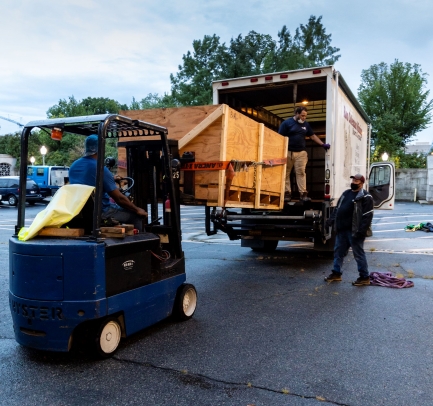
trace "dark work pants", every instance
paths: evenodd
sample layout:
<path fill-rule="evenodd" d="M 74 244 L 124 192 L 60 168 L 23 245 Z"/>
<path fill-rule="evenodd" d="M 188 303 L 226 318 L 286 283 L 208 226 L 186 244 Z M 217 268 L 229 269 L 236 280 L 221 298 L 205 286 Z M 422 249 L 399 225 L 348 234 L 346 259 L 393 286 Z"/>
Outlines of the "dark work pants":
<path fill-rule="evenodd" d="M 353 254 L 357 264 L 359 275 L 364 278 L 369 276 L 368 266 L 363 246 L 365 238 L 357 238 L 352 236 L 352 230 L 345 230 L 343 231 L 339 231 L 336 235 L 334 250 L 334 266 L 333 271 L 337 273 L 342 273 L 341 268 L 343 264 L 344 258 L 347 254 L 350 247 L 352 247 Z"/>

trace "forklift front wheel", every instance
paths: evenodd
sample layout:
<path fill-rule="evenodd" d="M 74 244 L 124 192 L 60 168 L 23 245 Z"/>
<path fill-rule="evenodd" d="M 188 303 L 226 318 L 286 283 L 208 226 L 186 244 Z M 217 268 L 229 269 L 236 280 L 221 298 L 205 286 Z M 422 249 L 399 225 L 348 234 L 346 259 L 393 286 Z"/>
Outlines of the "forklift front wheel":
<path fill-rule="evenodd" d="M 104 358 L 107 358 L 113 355 L 117 349 L 119 345 L 121 337 L 121 328 L 119 322 L 116 318 L 110 318 L 101 323 L 97 331 L 95 339 L 96 349 L 97 355 L 98 355 Z"/>
<path fill-rule="evenodd" d="M 179 287 L 174 305 L 173 314 L 176 319 L 180 321 L 184 321 L 190 319 L 193 315 L 195 311 L 197 304 L 197 294 L 196 290 L 194 286 L 190 284 L 184 284 Z"/>

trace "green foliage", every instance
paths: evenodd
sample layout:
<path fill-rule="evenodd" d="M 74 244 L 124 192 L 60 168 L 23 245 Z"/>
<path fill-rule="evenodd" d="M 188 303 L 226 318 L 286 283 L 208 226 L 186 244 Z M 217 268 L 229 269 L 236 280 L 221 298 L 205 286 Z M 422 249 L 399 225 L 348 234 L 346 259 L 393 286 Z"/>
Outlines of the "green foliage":
<path fill-rule="evenodd" d="M 322 17 L 317 18 L 311 15 L 308 22 L 305 26 L 302 23 L 296 30 L 294 39 L 295 47 L 299 49 L 306 59 L 305 63 L 309 66 L 301 66 L 304 67 L 330 65 L 334 64 L 339 59 L 340 55 L 334 55 L 341 49 L 331 46 L 331 34 L 326 34 L 326 30 L 321 23 Z"/>
<path fill-rule="evenodd" d="M 144 98 L 139 102 L 134 99 L 129 107 L 130 110 L 150 109 L 155 108 L 159 108 L 178 107 L 174 100 L 172 96 L 166 93 L 162 96 L 160 96 L 156 93 L 150 93 Z"/>
<path fill-rule="evenodd" d="M 122 110 L 128 110 L 128 106 L 125 104 L 121 104 L 112 99 L 99 97 L 97 98 L 88 97 L 79 102 L 78 102 L 72 94 L 68 100 L 64 99 L 60 99 L 58 104 L 53 106 L 48 109 L 47 114 L 47 118 L 70 117 L 100 114 L 107 114 L 111 113 L 115 114 Z"/>
<path fill-rule="evenodd" d="M 263 73 L 267 66 L 270 55 L 275 51 L 275 42 L 270 35 L 265 35 L 252 31 L 244 38 L 240 35 L 234 39 L 232 38 L 230 42 L 230 47 L 225 49 L 221 59 L 223 63 L 218 79 L 227 78 L 232 78 Z M 209 82 L 209 87 L 212 85 Z"/>
<path fill-rule="evenodd" d="M 226 58 L 226 48 L 225 44 L 221 45 L 219 41 L 219 37 L 215 35 L 211 36 L 206 35 L 202 40 L 193 40 L 193 54 L 189 51 L 182 57 L 183 61 L 183 65 L 179 67 L 179 72 L 175 75 L 171 74 L 170 78 L 172 85 L 172 95 L 175 103 L 182 105 L 206 105 L 212 103 L 212 93 L 211 82 L 216 78 L 220 78 Z"/>
<path fill-rule="evenodd" d="M 399 169 L 399 168 L 403 169 L 410 168 L 427 168 L 427 155 L 425 154 L 413 153 L 409 154 L 405 153 L 404 149 L 401 149 L 393 153 L 394 154 L 388 159 L 395 164 L 395 168 Z M 378 154 L 376 150 L 371 157 L 371 162 L 382 162 L 381 154 Z"/>
<path fill-rule="evenodd" d="M 420 131 L 428 127 L 432 120 L 431 112 L 433 108 L 433 100 L 428 101 L 429 90 L 425 90 L 427 82 L 426 74 L 421 71 L 420 65 L 400 62 L 396 60 L 389 66 L 383 62 L 377 65 L 373 65 L 368 69 L 362 71 L 361 78 L 362 82 L 358 90 L 358 96 L 362 106 L 372 121 L 372 150 L 379 156 L 385 151 L 391 156 L 400 157 L 404 155 L 404 146 Z M 403 159 L 404 162 L 411 162 L 415 165 L 416 159 Z"/>
<path fill-rule="evenodd" d="M 203 105 L 212 103 L 212 92 L 211 83 L 215 80 L 260 74 L 270 72 L 304 68 L 336 63 L 340 56 L 336 54 L 340 49 L 331 46 L 331 34 L 327 34 L 320 17 L 311 16 L 306 25 L 301 24 L 296 30 L 293 38 L 285 25 L 278 33 L 278 43 L 269 35 L 251 31 L 243 38 L 241 34 L 230 40 L 230 45 L 221 44 L 219 36 L 205 36 L 203 40 L 193 40 L 193 52 L 188 51 L 183 57 L 183 64 L 178 67 L 178 73 L 170 75 L 172 95 L 174 102 L 179 105 Z"/>

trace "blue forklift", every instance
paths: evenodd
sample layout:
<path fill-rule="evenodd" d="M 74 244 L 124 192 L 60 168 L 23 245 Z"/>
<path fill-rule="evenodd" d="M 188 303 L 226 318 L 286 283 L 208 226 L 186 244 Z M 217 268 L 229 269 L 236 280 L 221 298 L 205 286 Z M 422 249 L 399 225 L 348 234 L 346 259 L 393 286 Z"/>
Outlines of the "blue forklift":
<path fill-rule="evenodd" d="M 193 316 L 197 302 L 197 292 L 193 285 L 186 283 L 185 260 L 181 244 L 179 189 L 179 163 L 177 141 L 168 140 L 166 128 L 116 114 L 100 115 L 32 121 L 23 128 L 21 140 L 20 193 L 17 223 L 14 234 L 9 241 L 9 299 L 16 341 L 21 345 L 41 350 L 67 352 L 75 343 L 89 345 L 100 357 L 108 357 L 114 354 L 122 337 L 127 337 L 170 316 L 180 320 L 188 320 Z M 51 132 L 53 139 L 60 139 L 63 132 L 85 136 L 98 134 L 97 182 L 94 195 L 90 197 L 79 214 L 63 227 L 84 229 L 84 235 L 79 237 L 57 237 L 37 236 L 27 241 L 20 241 L 17 236 L 25 221 L 25 185 L 27 174 L 28 144 L 32 131 L 38 129 Z M 104 157 L 106 143 L 117 139 L 117 145 L 126 149 L 127 179 L 135 185 L 128 192 L 137 206 L 147 209 L 150 219 L 144 221 L 145 232 L 118 238 L 103 238 L 101 210 L 103 191 L 103 163 L 113 161 Z"/>

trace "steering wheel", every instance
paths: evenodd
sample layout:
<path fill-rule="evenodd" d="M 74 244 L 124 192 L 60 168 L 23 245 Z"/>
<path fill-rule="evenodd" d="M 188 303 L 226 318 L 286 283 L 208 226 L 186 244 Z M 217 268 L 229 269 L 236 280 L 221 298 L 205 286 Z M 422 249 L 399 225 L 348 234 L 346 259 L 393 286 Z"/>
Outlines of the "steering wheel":
<path fill-rule="evenodd" d="M 133 178 L 129 177 L 124 177 L 116 179 L 115 178 L 115 182 L 119 184 L 119 190 L 122 194 L 126 195 L 132 188 L 134 186 L 134 182 Z M 128 182 L 128 186 L 125 188 L 122 187 L 120 182 L 124 180 L 127 180 Z"/>

